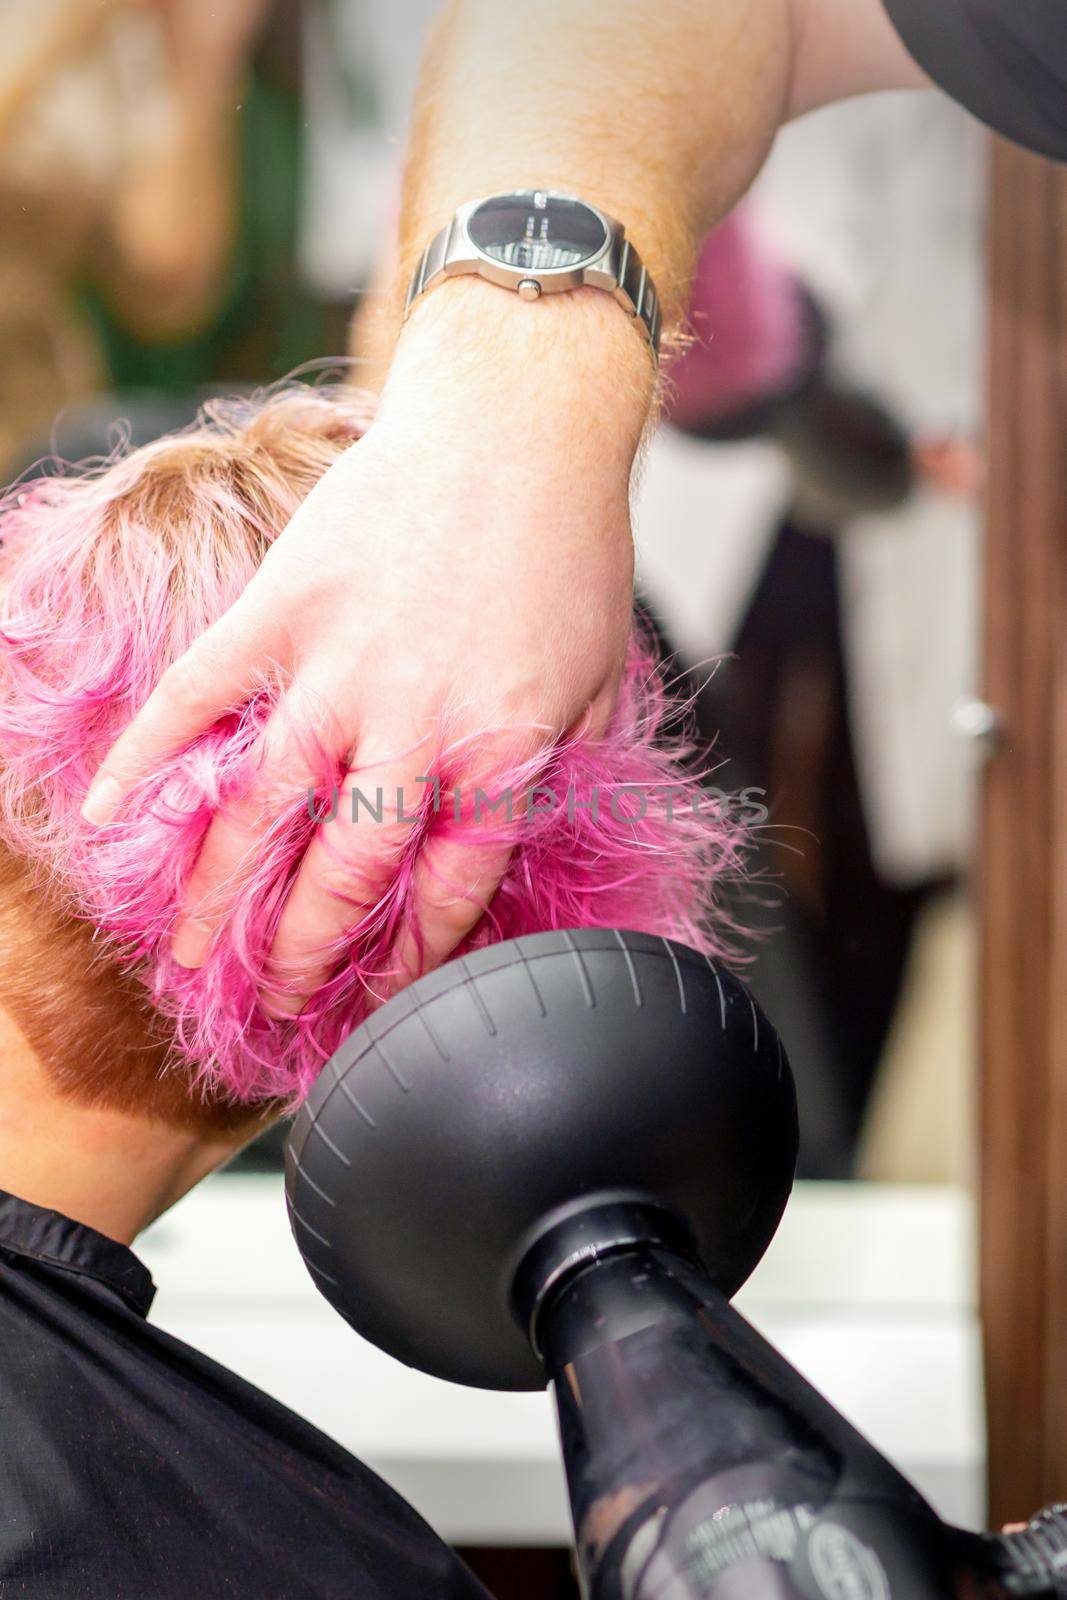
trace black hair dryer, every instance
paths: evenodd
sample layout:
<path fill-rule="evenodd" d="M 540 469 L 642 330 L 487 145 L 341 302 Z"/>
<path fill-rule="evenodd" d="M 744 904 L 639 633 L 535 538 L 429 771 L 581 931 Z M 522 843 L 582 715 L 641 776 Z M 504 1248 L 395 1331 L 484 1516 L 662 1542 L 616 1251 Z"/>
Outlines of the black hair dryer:
<path fill-rule="evenodd" d="M 357 1332 L 410 1366 L 471 1386 L 504 1389 L 554 1388 L 582 1577 L 588 1600 L 919 1600 L 944 1596 L 1067 1595 L 1067 1516 L 1052 1508 L 1015 1535 L 981 1536 L 947 1527 L 912 1486 L 728 1304 L 773 1237 L 791 1188 L 798 1139 L 794 1086 L 778 1036 L 735 978 L 682 945 L 640 934 L 590 930 L 531 935 L 456 960 L 400 993 L 355 1032 L 327 1065 L 296 1121 L 287 1146 L 287 1198 L 295 1237 L 317 1287 Z"/>

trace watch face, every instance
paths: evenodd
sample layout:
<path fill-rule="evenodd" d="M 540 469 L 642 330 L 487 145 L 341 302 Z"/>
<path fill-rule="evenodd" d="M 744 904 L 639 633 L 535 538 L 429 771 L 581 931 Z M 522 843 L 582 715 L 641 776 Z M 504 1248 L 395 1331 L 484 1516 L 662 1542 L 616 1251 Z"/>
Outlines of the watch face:
<path fill-rule="evenodd" d="M 476 208 L 467 221 L 467 231 L 474 245 L 483 253 L 511 267 L 527 271 L 542 271 L 572 267 L 598 254 L 607 242 L 607 228 L 595 211 L 577 200 L 553 196 L 543 191 L 526 191 L 488 199 Z"/>

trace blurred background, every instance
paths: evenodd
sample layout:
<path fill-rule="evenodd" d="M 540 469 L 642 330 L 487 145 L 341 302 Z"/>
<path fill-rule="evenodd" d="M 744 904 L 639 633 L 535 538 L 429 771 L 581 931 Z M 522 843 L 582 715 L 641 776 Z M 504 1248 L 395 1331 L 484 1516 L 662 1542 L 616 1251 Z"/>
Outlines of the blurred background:
<path fill-rule="evenodd" d="M 753 194 L 705 243 L 691 305 L 689 346 L 670 370 L 667 415 L 643 464 L 636 511 L 640 593 L 718 764 L 712 781 L 758 818 L 755 870 L 736 911 L 754 932 L 748 977 L 784 1036 L 798 1081 L 802 1121 L 801 1184 L 786 1227 L 747 1293 L 749 1314 L 958 1521 L 982 1521 L 981 1378 L 973 1284 L 974 1081 L 974 933 L 970 894 L 976 783 L 990 728 L 977 695 L 984 301 L 984 136 L 939 95 L 885 95 L 822 112 L 785 131 Z M 207 395 L 273 383 L 295 369 L 347 355 L 350 322 L 391 242 L 408 112 L 430 0 L 0 0 L 0 478 L 87 457 L 185 425 Z M 362 1348 L 314 1297 L 284 1232 L 276 1133 L 151 1230 L 143 1250 L 161 1285 L 157 1318 L 317 1420 L 396 1482 L 481 1569 L 500 1596 L 571 1594 L 567 1526 L 543 1397 L 486 1397 L 482 1412 Z"/>

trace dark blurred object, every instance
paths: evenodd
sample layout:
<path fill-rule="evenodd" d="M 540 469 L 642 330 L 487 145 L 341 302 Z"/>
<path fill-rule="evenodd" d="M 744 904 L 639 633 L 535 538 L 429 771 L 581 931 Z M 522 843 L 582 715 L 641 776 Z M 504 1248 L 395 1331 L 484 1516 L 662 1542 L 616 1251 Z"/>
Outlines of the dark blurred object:
<path fill-rule="evenodd" d="M 478 1546 L 461 1546 L 456 1552 L 497 1600 L 579 1600 L 579 1588 L 574 1576 L 572 1551 L 563 1549 Z"/>
<path fill-rule="evenodd" d="M 804 520 L 826 529 L 849 517 L 893 508 L 909 496 L 917 477 L 908 435 L 878 399 L 836 373 L 831 360 L 831 330 L 823 310 L 798 275 L 763 238 L 751 208 L 742 206 L 707 236 L 700 254 L 689 305 L 689 343 L 670 362 L 667 413 L 673 425 L 690 435 L 720 443 L 763 436 L 780 444 L 793 466 L 795 509 Z"/>
<path fill-rule="evenodd" d="M 902 504 L 914 490 L 917 478 L 908 434 L 876 397 L 847 382 L 827 368 L 818 367 L 804 386 L 779 406 L 768 423 L 767 436 L 785 449 L 794 474 L 793 513 L 808 523 L 831 528 L 846 519 L 891 510 Z"/>
<path fill-rule="evenodd" d="M 829 332 L 824 314 L 807 290 L 798 290 L 798 350 L 804 359 L 780 393 L 761 396 L 730 410 L 711 410 L 704 418 L 694 414 L 674 424 L 690 435 L 722 443 L 763 436 L 779 444 L 789 458 L 794 478 L 793 498 L 796 512 L 806 521 L 829 529 L 848 518 L 890 510 L 905 502 L 919 479 L 909 435 L 877 398 L 836 374 L 829 360 Z"/>

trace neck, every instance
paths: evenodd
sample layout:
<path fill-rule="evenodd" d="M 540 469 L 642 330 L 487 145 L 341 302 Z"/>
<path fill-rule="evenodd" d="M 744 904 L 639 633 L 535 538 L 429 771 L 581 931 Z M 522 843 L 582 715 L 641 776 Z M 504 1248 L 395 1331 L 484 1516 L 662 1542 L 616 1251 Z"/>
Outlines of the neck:
<path fill-rule="evenodd" d="M 0 1015 L 0 1187 L 25 1200 L 61 1213 L 127 1245 L 147 1226 L 245 1142 L 253 1130 L 222 1136 L 206 1134 L 126 1112 L 86 1105 L 57 1094 L 31 1048 L 10 1019 Z"/>

